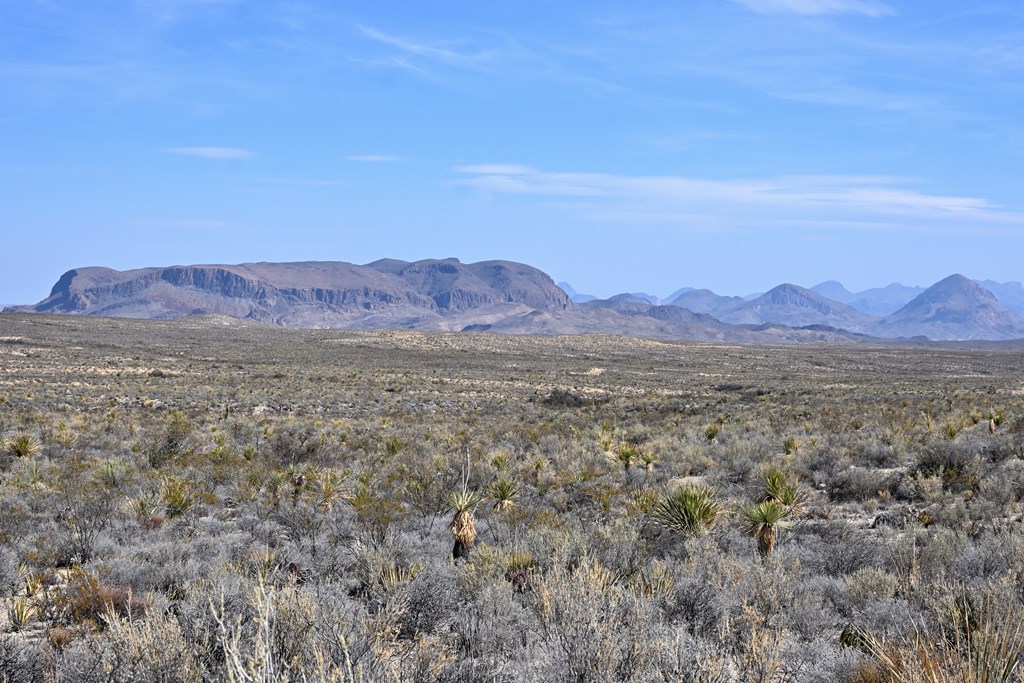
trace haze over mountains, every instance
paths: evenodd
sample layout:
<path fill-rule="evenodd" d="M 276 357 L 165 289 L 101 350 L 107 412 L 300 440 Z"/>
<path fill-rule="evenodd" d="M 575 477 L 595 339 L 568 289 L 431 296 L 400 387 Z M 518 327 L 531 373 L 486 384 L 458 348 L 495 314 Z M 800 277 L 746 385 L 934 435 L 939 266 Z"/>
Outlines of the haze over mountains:
<path fill-rule="evenodd" d="M 625 293 L 604 299 L 581 295 L 532 266 L 503 260 L 465 264 L 451 258 L 411 262 L 386 259 L 363 265 L 337 262 L 261 263 L 161 267 L 122 271 L 99 267 L 77 268 L 62 275 L 47 298 L 35 305 L 9 307 L 13 311 L 167 319 L 206 313 L 283 326 L 361 329 L 388 328 L 483 331 L 522 334 L 614 333 L 638 336 L 742 342 L 853 341 L 875 338 L 925 337 L 935 340 L 1000 340 L 1024 338 L 1024 287 L 1019 283 L 979 283 L 955 274 L 926 289 L 896 285 L 853 293 L 834 280 L 809 289 L 786 283 L 751 298 L 722 296 L 705 289 L 681 288 L 665 299 L 646 293 Z"/>

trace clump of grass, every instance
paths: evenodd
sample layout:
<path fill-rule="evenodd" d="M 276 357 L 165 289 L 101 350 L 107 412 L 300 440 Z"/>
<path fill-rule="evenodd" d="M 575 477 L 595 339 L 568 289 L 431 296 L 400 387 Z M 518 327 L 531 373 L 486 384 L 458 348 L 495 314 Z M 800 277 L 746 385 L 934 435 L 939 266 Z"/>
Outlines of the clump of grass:
<path fill-rule="evenodd" d="M 952 600 L 946 608 L 952 625 L 943 627 L 937 637 L 916 624 L 902 635 L 892 639 L 882 639 L 859 630 L 847 638 L 874 658 L 886 680 L 896 683 L 943 683 L 947 681 L 961 681 L 965 683 L 1007 683 L 1018 680 L 1024 657 L 1024 621 L 1018 607 L 1009 603 L 999 603 L 990 596 L 985 596 L 975 606 L 966 598 Z"/>

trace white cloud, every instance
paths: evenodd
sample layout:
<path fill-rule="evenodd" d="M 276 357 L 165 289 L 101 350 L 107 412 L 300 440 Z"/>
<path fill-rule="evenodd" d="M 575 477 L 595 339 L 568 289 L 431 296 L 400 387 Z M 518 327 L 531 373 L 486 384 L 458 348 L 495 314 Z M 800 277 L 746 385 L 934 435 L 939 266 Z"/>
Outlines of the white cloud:
<path fill-rule="evenodd" d="M 845 13 L 852 14 L 860 14 L 872 17 L 876 17 L 894 14 L 894 10 L 884 4 L 870 0 L 733 0 L 761 14 L 794 14 L 815 16 L 820 15 Z"/>
<path fill-rule="evenodd" d="M 402 161 L 402 157 L 391 154 L 364 154 L 362 155 L 353 155 L 346 157 L 347 160 L 361 162 L 382 163 Z"/>
<path fill-rule="evenodd" d="M 498 165 L 464 166 L 455 169 L 470 176 L 454 182 L 459 185 L 472 187 L 490 195 L 514 195 L 559 198 L 547 207 L 570 212 L 587 219 L 628 223 L 657 223 L 695 230 L 737 231 L 751 229 L 934 232 L 975 235 L 979 230 L 997 233 L 1024 228 L 1024 214 L 999 207 L 983 198 L 929 193 L 913 188 L 914 179 L 876 175 L 810 175 L 731 179 L 709 179 L 675 176 L 633 176 L 597 173 L 548 172 L 519 166 Z"/>
<path fill-rule="evenodd" d="M 222 160 L 233 160 L 248 159 L 257 156 L 255 152 L 246 149 L 227 147 L 181 147 L 177 148 L 168 148 L 164 150 L 165 152 L 182 155 L 193 156 L 202 158 Z"/>

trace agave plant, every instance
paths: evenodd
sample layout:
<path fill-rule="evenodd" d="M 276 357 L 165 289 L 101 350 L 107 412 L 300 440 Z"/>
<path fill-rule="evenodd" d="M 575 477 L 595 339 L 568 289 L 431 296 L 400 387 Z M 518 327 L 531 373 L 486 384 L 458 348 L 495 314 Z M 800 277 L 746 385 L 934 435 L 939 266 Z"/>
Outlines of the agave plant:
<path fill-rule="evenodd" d="M 476 537 L 476 532 L 472 517 L 473 510 L 481 500 L 481 496 L 477 492 L 465 490 L 449 494 L 444 500 L 453 512 L 453 516 L 450 527 L 454 540 L 452 554 L 453 560 L 468 556 Z"/>
<path fill-rule="evenodd" d="M 489 486 L 489 496 L 494 499 L 493 510 L 500 512 L 508 510 L 515 506 L 515 502 L 514 497 L 519 493 L 519 487 L 515 482 L 506 477 L 500 477 Z"/>
<path fill-rule="evenodd" d="M 743 509 L 741 513 L 741 520 L 744 531 L 751 535 L 757 543 L 758 551 L 763 559 L 769 558 L 777 543 L 780 530 L 792 527 L 794 522 L 791 518 L 791 509 L 775 500 L 766 500 Z"/>
<path fill-rule="evenodd" d="M 656 523 L 666 528 L 688 536 L 698 536 L 704 534 L 713 527 L 722 511 L 722 507 L 713 489 L 707 486 L 682 486 L 667 494 L 654 506 L 651 514 Z"/>

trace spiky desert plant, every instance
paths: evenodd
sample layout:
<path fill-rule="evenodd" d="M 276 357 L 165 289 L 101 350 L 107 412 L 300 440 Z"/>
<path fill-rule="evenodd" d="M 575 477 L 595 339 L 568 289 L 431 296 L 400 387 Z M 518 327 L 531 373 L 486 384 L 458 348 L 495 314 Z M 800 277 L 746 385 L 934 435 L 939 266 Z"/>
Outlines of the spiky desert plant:
<path fill-rule="evenodd" d="M 6 445 L 6 449 L 9 454 L 15 457 L 23 458 L 33 456 L 39 452 L 41 448 L 39 441 L 30 435 L 26 434 L 20 434 L 9 439 Z"/>
<path fill-rule="evenodd" d="M 164 507 L 165 514 L 170 518 L 185 516 L 192 508 L 196 501 L 187 482 L 169 477 L 164 480 L 161 495 L 161 502 Z"/>
<path fill-rule="evenodd" d="M 798 439 L 794 437 L 787 437 L 784 441 L 784 450 L 785 454 L 790 455 L 794 453 L 799 448 L 800 444 Z"/>
<path fill-rule="evenodd" d="M 38 610 L 34 601 L 25 597 L 16 597 L 10 604 L 7 609 L 9 622 L 11 630 L 15 632 L 21 631 L 37 619 L 38 615 Z"/>
<path fill-rule="evenodd" d="M 768 560 L 777 543 L 780 529 L 792 528 L 791 509 L 774 500 L 767 500 L 745 508 L 740 513 L 742 527 L 744 531 L 752 536 L 757 543 L 758 551 L 762 558 Z"/>
<path fill-rule="evenodd" d="M 647 472 L 653 471 L 654 466 L 658 459 L 657 455 L 649 451 L 642 452 L 640 458 L 644 462 L 645 468 Z"/>
<path fill-rule="evenodd" d="M 717 437 L 720 432 L 720 424 L 714 423 L 705 428 L 704 433 L 705 437 L 709 443 L 717 443 Z"/>
<path fill-rule="evenodd" d="M 615 457 L 627 470 L 631 468 L 639 458 L 640 456 L 639 450 L 632 444 L 621 444 L 616 450 Z"/>
<path fill-rule="evenodd" d="M 325 512 L 331 512 L 336 501 L 343 497 L 343 477 L 338 471 L 327 469 L 318 472 L 316 479 L 318 487 L 318 499 L 317 504 L 320 509 Z"/>
<path fill-rule="evenodd" d="M 508 510 L 515 506 L 515 502 L 514 497 L 519 493 L 519 487 L 515 482 L 506 477 L 500 477 L 489 486 L 489 496 L 494 499 L 493 510 L 500 512 Z"/>
<path fill-rule="evenodd" d="M 656 523 L 663 527 L 691 537 L 699 536 L 710 530 L 716 522 L 723 509 L 713 489 L 707 486 L 687 486 L 679 487 L 665 495 L 652 509 L 651 516 Z"/>
<path fill-rule="evenodd" d="M 795 508 L 799 503 L 799 496 L 797 487 L 782 470 L 774 466 L 769 466 L 762 473 L 760 479 L 762 490 L 757 502 L 774 501 L 788 508 Z"/>
<path fill-rule="evenodd" d="M 468 556 L 476 537 L 476 532 L 472 516 L 473 510 L 480 501 L 482 497 L 476 492 L 464 489 L 461 491 L 452 493 L 447 496 L 445 502 L 453 512 L 453 516 L 450 526 L 454 541 L 452 553 L 453 560 Z"/>

